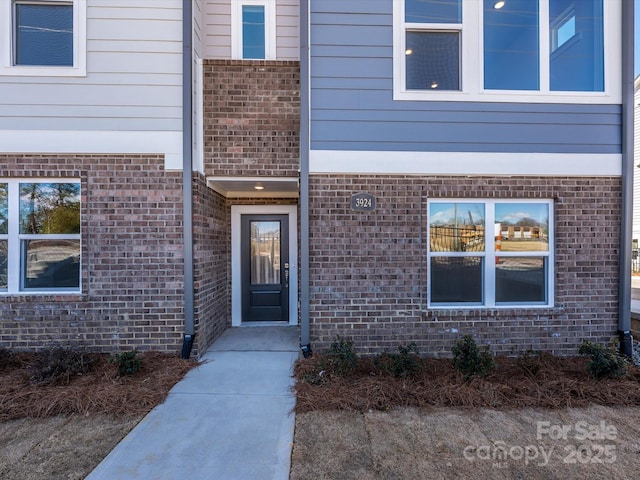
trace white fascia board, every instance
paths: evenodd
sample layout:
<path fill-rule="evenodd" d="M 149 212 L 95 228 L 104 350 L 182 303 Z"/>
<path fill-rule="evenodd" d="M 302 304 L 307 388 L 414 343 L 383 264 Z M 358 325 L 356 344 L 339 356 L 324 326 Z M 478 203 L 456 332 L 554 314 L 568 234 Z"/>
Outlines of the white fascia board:
<path fill-rule="evenodd" d="M 416 175 L 493 175 L 497 176 L 512 175 L 555 176 L 622 176 L 622 154 L 525 153 L 455 152 L 353 151 L 329 150 L 310 150 L 309 170 L 311 174 L 393 174 Z"/>
<path fill-rule="evenodd" d="M 99 154 L 165 154 L 165 170 L 182 170 L 182 132 L 176 131 L 96 131 L 42 130 L 1 130 L 0 135 L 1 153 Z"/>

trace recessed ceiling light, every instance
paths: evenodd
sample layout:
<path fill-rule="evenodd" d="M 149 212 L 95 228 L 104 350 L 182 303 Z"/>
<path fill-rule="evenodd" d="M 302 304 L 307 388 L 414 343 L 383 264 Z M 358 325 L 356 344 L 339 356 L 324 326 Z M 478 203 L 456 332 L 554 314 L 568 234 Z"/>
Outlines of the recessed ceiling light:
<path fill-rule="evenodd" d="M 255 185 L 254 188 L 256 190 L 264 190 L 265 187 L 261 185 Z"/>
<path fill-rule="evenodd" d="M 500 9 L 504 7 L 505 3 L 506 2 L 502 0 L 498 0 L 494 5 L 494 9 Z"/>
<path fill-rule="evenodd" d="M 405 55 L 411 55 L 413 52 L 411 48 L 407 48 L 405 51 Z"/>
<path fill-rule="evenodd" d="M 436 81 L 433 81 L 430 86 L 433 89 L 437 89 L 439 85 L 438 84 Z"/>

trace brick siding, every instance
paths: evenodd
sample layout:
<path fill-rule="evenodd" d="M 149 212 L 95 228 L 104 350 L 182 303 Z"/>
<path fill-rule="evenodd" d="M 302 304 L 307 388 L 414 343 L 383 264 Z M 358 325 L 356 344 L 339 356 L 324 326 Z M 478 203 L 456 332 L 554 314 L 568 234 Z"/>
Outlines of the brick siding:
<path fill-rule="evenodd" d="M 201 174 L 194 174 L 194 273 L 196 334 L 193 356 L 203 354 L 206 349 L 230 324 L 230 218 L 224 197 L 210 189 L 206 186 L 205 179 Z"/>
<path fill-rule="evenodd" d="M 466 333 L 474 334 L 481 344 L 489 344 L 495 353 L 514 354 L 530 349 L 573 355 L 583 339 L 608 343 L 617 332 L 621 193 L 621 178 L 457 177 L 342 175 L 312 175 L 310 181 L 310 326 L 312 347 L 318 351 L 325 350 L 338 335 L 353 339 L 357 351 L 364 353 L 394 352 L 401 345 L 416 341 L 422 354 L 448 357 L 453 342 Z M 429 310 L 426 306 L 426 254 L 427 202 L 428 198 L 553 199 L 555 211 L 555 303 L 553 308 L 531 309 L 509 308 L 505 309 L 465 308 Z M 350 210 L 350 195 L 367 191 L 378 198 L 375 212 L 356 212 Z"/>
<path fill-rule="evenodd" d="M 204 150 L 206 175 L 225 176 L 280 176 L 297 177 L 299 166 L 299 124 L 300 120 L 299 61 L 290 61 L 205 60 L 203 68 L 204 76 Z"/>
<path fill-rule="evenodd" d="M 183 272 L 181 172 L 165 172 L 163 155 L 1 155 L 0 160 L 0 178 L 78 178 L 81 182 L 82 294 L 0 296 L 0 346 L 21 349 L 31 349 L 54 343 L 82 344 L 94 350 L 110 351 L 135 348 L 142 350 L 180 351 L 183 331 Z"/>

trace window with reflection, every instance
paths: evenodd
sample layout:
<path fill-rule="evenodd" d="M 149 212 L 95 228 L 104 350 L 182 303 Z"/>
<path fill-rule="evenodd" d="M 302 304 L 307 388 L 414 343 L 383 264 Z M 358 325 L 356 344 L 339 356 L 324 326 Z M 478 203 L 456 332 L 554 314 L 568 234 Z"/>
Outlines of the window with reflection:
<path fill-rule="evenodd" d="M 500 203 L 495 205 L 495 213 L 496 225 L 500 232 L 495 238 L 496 265 L 495 282 L 496 303 L 539 302 L 546 302 L 547 255 L 549 251 L 549 205 L 542 203 Z"/>
<path fill-rule="evenodd" d="M 406 30 L 405 45 L 406 89 L 411 90 L 460 90 L 462 17 L 462 0 L 405 0 L 405 20 Z"/>
<path fill-rule="evenodd" d="M 10 293 L 45 291 L 79 291 L 80 287 L 81 242 L 80 237 L 80 183 L 75 181 L 28 181 L 8 180 L 0 184 L 0 290 Z"/>
<path fill-rule="evenodd" d="M 242 40 L 243 58 L 248 59 L 264 59 L 266 42 L 265 31 L 265 6 L 261 5 L 242 5 Z"/>
<path fill-rule="evenodd" d="M 15 31 L 14 38 L 14 65 L 40 66 L 73 66 L 73 2 L 56 2 L 16 0 L 14 4 Z"/>
<path fill-rule="evenodd" d="M 281 254 L 280 245 L 280 222 L 275 221 L 252 221 L 250 225 L 251 245 L 251 285 L 267 285 L 280 284 L 280 258 Z"/>
<path fill-rule="evenodd" d="M 549 2 L 550 58 L 550 87 L 552 91 L 588 91 L 599 92 L 604 91 L 604 50 L 603 5 L 602 0 L 553 0 Z"/>
<path fill-rule="evenodd" d="M 19 187 L 20 195 L 19 205 L 20 219 L 21 284 L 23 289 L 39 289 L 80 288 L 80 187 L 78 183 L 21 183 Z"/>
<path fill-rule="evenodd" d="M 428 211 L 428 257 L 428 303 L 433 306 L 478 305 L 490 306 L 513 305 L 550 305 L 552 301 L 552 254 L 552 201 L 528 201 L 516 202 L 497 200 L 452 201 L 434 200 L 429 202 Z"/>
<path fill-rule="evenodd" d="M 553 92 L 605 92 L 605 42 L 611 42 L 614 37 L 605 35 L 604 24 L 604 0 L 433 0 L 401 0 L 394 3 L 394 28 L 399 34 L 394 36 L 394 70 L 401 80 L 394 84 L 395 91 L 404 99 L 425 98 L 425 92 L 462 92 L 474 94 L 525 91 L 538 95 Z M 476 48 L 479 44 L 481 53 L 478 59 Z M 443 98 L 456 98 L 451 95 L 442 95 Z M 482 78 L 478 83 L 478 67 Z M 439 96 L 435 93 L 426 98 Z"/>

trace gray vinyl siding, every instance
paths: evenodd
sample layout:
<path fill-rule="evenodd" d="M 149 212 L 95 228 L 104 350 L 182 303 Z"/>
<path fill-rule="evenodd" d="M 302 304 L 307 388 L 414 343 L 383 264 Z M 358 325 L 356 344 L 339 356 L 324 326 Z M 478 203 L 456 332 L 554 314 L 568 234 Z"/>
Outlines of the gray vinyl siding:
<path fill-rule="evenodd" d="M 392 1 L 387 0 L 324 0 L 311 3 L 311 150 L 430 151 L 447 152 L 598 153 L 621 153 L 621 105 L 613 105 L 403 101 L 393 101 Z"/>
<path fill-rule="evenodd" d="M 231 34 L 231 0 L 204 0 L 202 18 L 204 59 L 231 59 L 231 45 L 232 41 Z M 299 0 L 276 0 L 276 60 L 299 60 Z"/>
<path fill-rule="evenodd" d="M 209 59 L 231 59 L 231 0 L 204 0 L 202 18 L 203 31 L 202 33 L 204 58 Z"/>
<path fill-rule="evenodd" d="M 181 131 L 181 77 L 181 31 L 182 13 L 181 0 L 132 1 L 128 0 L 87 0 L 87 77 L 0 76 L 0 129 L 19 130 L 98 130 L 121 131 Z"/>

